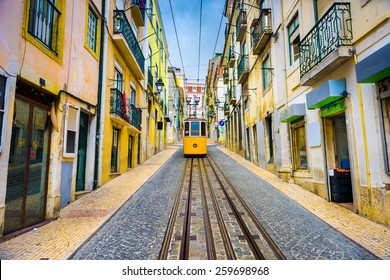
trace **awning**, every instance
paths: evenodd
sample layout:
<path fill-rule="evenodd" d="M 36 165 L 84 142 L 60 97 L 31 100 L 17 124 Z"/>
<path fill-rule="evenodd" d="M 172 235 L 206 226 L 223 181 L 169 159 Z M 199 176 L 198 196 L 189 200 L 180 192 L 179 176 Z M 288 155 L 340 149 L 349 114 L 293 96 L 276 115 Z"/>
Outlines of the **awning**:
<path fill-rule="evenodd" d="M 307 108 L 310 109 L 320 108 L 332 102 L 343 98 L 343 94 L 346 88 L 345 80 L 329 80 L 307 94 L 306 97 Z"/>
<path fill-rule="evenodd" d="M 357 83 L 374 83 L 387 77 L 390 76 L 390 43 L 389 43 L 360 62 L 356 66 Z"/>
<path fill-rule="evenodd" d="M 306 114 L 305 105 L 304 103 L 298 103 L 296 104 L 292 104 L 287 107 L 280 112 L 280 121 L 284 123 L 290 123 L 294 121 L 295 120 L 300 118 Z"/>

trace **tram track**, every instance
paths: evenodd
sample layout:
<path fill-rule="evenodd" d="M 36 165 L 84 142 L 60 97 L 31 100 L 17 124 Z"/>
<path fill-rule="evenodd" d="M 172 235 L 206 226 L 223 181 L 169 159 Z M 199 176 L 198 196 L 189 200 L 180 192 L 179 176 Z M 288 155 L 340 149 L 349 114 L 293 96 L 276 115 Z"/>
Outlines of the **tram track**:
<path fill-rule="evenodd" d="M 186 160 L 184 171 L 181 182 L 175 200 L 160 252 L 159 259 L 249 259 L 285 259 L 285 256 L 253 214 L 234 186 L 228 179 L 211 156 L 204 158 L 191 158 Z"/>

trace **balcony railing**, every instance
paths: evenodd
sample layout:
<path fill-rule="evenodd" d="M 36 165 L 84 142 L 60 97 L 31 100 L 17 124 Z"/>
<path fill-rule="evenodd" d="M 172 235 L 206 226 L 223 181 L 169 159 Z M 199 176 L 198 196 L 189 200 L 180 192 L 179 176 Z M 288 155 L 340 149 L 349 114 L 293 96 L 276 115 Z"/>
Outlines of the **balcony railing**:
<path fill-rule="evenodd" d="M 229 80 L 229 70 L 228 68 L 224 68 L 223 73 L 223 80 L 224 84 L 227 84 Z"/>
<path fill-rule="evenodd" d="M 236 26 L 236 32 L 237 36 L 236 40 L 240 42 L 243 38 L 245 34 L 247 26 L 247 22 L 246 11 L 245 9 L 241 9 L 238 16 L 237 15 Z"/>
<path fill-rule="evenodd" d="M 58 54 L 57 50 L 58 34 L 59 18 L 61 15 L 61 13 L 51 1 L 45 0 L 39 1 L 35 0 L 31 0 L 30 3 L 29 15 L 28 30 L 29 33 L 41 42 L 48 48 L 57 55 Z"/>
<path fill-rule="evenodd" d="M 249 69 L 248 55 L 242 55 L 239 61 L 237 70 L 238 76 L 238 83 L 242 84 L 246 79 L 248 77 Z"/>
<path fill-rule="evenodd" d="M 229 104 L 231 105 L 235 105 L 237 101 L 233 87 L 231 87 L 233 86 L 229 87 L 228 92 L 228 96 Z"/>
<path fill-rule="evenodd" d="M 352 33 L 352 22 L 350 8 L 350 3 L 334 3 L 330 9 L 326 13 L 301 41 L 299 45 L 300 67 L 300 72 L 301 78 L 326 57 L 336 49 L 340 48 L 342 46 L 350 46 L 353 38 Z"/>
<path fill-rule="evenodd" d="M 114 13 L 114 33 L 121 33 L 125 39 L 140 68 L 143 73 L 144 71 L 144 67 L 145 59 L 143 55 L 142 51 L 138 43 L 138 39 L 137 38 L 134 34 L 126 16 L 124 11 L 122 10 L 115 10 Z"/>
<path fill-rule="evenodd" d="M 252 38 L 253 54 L 258 55 L 264 47 L 272 33 L 272 26 L 271 9 L 269 8 L 265 8 L 267 9 L 262 9 L 259 18 L 254 20 L 251 27 L 252 29 Z"/>
<path fill-rule="evenodd" d="M 114 115 L 122 119 L 139 130 L 141 130 L 141 123 L 142 119 L 141 114 L 141 110 L 137 108 L 132 104 L 130 104 L 130 100 L 126 97 L 127 96 L 118 90 L 119 89 L 114 88 L 111 89 L 110 104 L 110 114 Z"/>
<path fill-rule="evenodd" d="M 228 63 L 229 67 L 234 67 L 235 61 L 236 61 L 234 49 L 234 46 L 230 46 L 229 48 L 228 55 L 228 61 L 229 61 Z"/>

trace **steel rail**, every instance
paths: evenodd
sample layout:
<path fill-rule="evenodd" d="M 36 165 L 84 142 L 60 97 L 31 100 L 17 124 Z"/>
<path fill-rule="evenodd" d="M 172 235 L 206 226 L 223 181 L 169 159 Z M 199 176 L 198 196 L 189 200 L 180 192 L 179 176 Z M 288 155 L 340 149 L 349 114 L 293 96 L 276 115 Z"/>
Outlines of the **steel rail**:
<path fill-rule="evenodd" d="M 190 175 L 188 189 L 187 199 L 185 209 L 184 219 L 182 231 L 182 235 L 181 242 L 179 258 L 181 260 L 188 260 L 189 258 L 190 237 L 191 221 L 191 217 L 192 195 L 192 188 L 193 166 L 193 157 L 191 160 Z"/>
<path fill-rule="evenodd" d="M 204 223 L 205 234 L 208 259 L 211 260 L 215 260 L 217 259 L 212 230 L 209 213 L 208 208 L 208 203 L 207 203 L 205 187 L 203 183 L 203 178 L 201 168 L 201 163 L 198 157 L 198 166 L 199 178 L 202 202 L 202 207 Z M 204 171 L 205 173 L 205 169 L 204 167 Z M 203 158 L 202 161 L 203 163 Z"/>
<path fill-rule="evenodd" d="M 226 254 L 228 260 L 236 260 L 237 258 L 235 254 L 233 246 L 229 237 L 229 234 L 223 219 L 223 216 L 219 207 L 218 204 L 215 193 L 212 187 L 211 180 L 209 175 L 205 164 L 204 159 L 202 159 L 202 163 L 204 167 L 205 174 L 208 182 L 209 189 L 214 210 L 217 217 L 218 224 L 221 234 Z"/>
<path fill-rule="evenodd" d="M 285 260 L 287 259 L 285 255 L 280 248 L 274 241 L 263 226 L 261 224 L 256 217 L 252 211 L 242 197 L 238 192 L 236 188 L 230 181 L 221 169 L 219 168 L 214 159 L 215 158 L 209 157 L 213 160 L 215 165 L 218 169 L 221 174 L 225 179 L 227 183 L 239 201 L 240 202 L 250 218 L 255 225 L 258 230 L 262 235 L 277 258 L 281 260 Z"/>
<path fill-rule="evenodd" d="M 172 237 L 175 224 L 178 210 L 180 204 L 181 196 L 182 192 L 184 188 L 184 181 L 186 177 L 189 160 L 187 158 L 181 181 L 178 192 L 177 192 L 172 210 L 170 216 L 165 233 L 161 248 L 160 250 L 158 259 L 161 260 L 166 260 L 168 255 L 169 250 Z"/>
<path fill-rule="evenodd" d="M 265 258 L 263 254 L 257 244 L 253 236 L 250 231 L 233 201 L 231 197 L 228 193 L 224 185 L 219 176 L 216 176 L 217 179 L 226 198 L 228 203 L 231 208 L 236 219 L 237 220 L 242 232 L 243 232 L 244 236 L 248 243 L 249 247 L 254 255 L 255 259 L 260 260 L 265 260 Z M 218 174 L 216 170 L 220 171 L 220 170 L 216 165 L 215 160 L 210 157 L 208 157 L 209 162 L 211 167 L 215 173 L 216 174 Z M 224 175 L 220 172 L 225 181 L 228 181 Z"/>

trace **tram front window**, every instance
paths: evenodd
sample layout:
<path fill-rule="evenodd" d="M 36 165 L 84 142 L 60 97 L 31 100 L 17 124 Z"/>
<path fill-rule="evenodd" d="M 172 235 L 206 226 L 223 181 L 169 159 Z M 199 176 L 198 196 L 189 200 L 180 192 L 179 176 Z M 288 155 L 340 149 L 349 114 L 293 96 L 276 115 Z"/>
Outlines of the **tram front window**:
<path fill-rule="evenodd" d="M 185 122 L 185 136 L 189 136 L 189 123 L 187 122 Z"/>
<path fill-rule="evenodd" d="M 191 125 L 191 136 L 198 136 L 200 135 L 199 131 L 200 133 L 199 128 L 200 130 L 199 126 L 199 122 L 192 122 Z"/>

